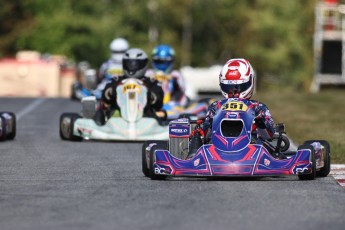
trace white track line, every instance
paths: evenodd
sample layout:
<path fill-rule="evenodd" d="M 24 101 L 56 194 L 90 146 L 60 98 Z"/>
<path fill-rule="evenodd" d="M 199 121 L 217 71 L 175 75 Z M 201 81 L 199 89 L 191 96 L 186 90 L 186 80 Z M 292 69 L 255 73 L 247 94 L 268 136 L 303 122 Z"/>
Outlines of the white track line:
<path fill-rule="evenodd" d="M 45 98 L 40 98 L 35 100 L 27 106 L 16 114 L 17 121 L 19 120 L 25 115 L 29 113 L 37 107 L 47 99 Z"/>

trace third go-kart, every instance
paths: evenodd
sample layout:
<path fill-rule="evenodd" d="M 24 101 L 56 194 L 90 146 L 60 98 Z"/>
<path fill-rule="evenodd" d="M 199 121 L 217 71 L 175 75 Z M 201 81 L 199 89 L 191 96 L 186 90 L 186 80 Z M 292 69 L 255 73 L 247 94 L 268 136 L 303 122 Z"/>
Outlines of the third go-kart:
<path fill-rule="evenodd" d="M 194 119 L 201 119 L 205 117 L 209 106 L 212 102 L 214 100 L 210 99 L 204 99 L 202 100 L 189 102 L 187 106 L 183 106 L 177 102 L 171 101 L 168 102 L 164 104 L 163 108 L 167 113 L 167 118 L 170 120 L 178 119 L 178 118 L 186 116 L 190 117 Z"/>
<path fill-rule="evenodd" d="M 0 142 L 3 141 L 8 140 L 12 140 L 15 138 L 16 134 L 16 115 L 12 112 L 0 112 Z"/>
<path fill-rule="evenodd" d="M 310 140 L 299 146 L 296 151 L 289 150 L 289 140 L 285 135 L 285 125 L 281 124 L 277 125 L 277 135 L 271 140 L 253 139 L 252 132 L 252 128 L 255 123 L 255 113 L 249 102 L 244 99 L 225 99 L 224 103 L 221 108 L 214 116 L 210 143 L 203 144 L 200 138 L 200 145 L 195 145 L 196 142 L 190 141 L 191 126 L 198 128 L 199 122 L 193 125 L 189 120 L 184 118 L 172 121 L 169 126 L 169 141 L 155 141 L 151 140 L 144 143 L 142 150 L 142 170 L 144 174 L 152 179 L 164 179 L 168 177 L 184 176 L 187 177 L 242 177 L 292 175 L 298 175 L 299 179 L 306 180 L 311 180 L 318 176 L 323 177 L 327 176 L 330 171 L 330 146 L 328 142 L 324 140 Z"/>
<path fill-rule="evenodd" d="M 190 117 L 194 119 L 200 119 L 205 117 L 209 106 L 214 100 L 207 98 L 199 100 L 195 100 L 191 101 L 187 98 L 177 100 L 173 99 L 174 95 L 173 91 L 174 85 L 173 81 L 171 81 L 171 76 L 162 72 L 163 71 L 159 71 L 154 74 L 154 78 L 160 82 L 162 86 L 164 93 L 163 104 L 163 108 L 167 113 L 167 119 L 170 120 L 177 119 L 181 117 Z M 188 101 L 188 104 L 181 102 L 184 100 Z"/>
<path fill-rule="evenodd" d="M 158 119 L 151 117 L 144 117 L 143 111 L 147 102 L 147 88 L 139 79 L 130 78 L 125 80 L 116 88 L 117 102 L 120 110 L 112 114 L 103 124 L 99 124 L 95 118 L 100 111 L 96 111 L 96 106 L 97 102 L 95 97 L 86 97 L 82 99 L 82 105 L 83 107 L 81 115 L 74 113 L 63 113 L 60 118 L 60 137 L 65 140 L 79 141 L 83 139 L 100 140 L 115 140 L 140 141 L 149 139 L 158 140 L 168 140 L 168 125 L 161 124 Z"/>
<path fill-rule="evenodd" d="M 102 92 L 105 87 L 105 85 L 109 82 L 112 77 L 111 75 L 106 75 L 104 79 L 98 84 L 97 83 L 96 71 L 93 69 L 89 69 L 85 71 L 85 75 L 83 80 L 83 84 L 81 81 L 77 81 L 72 84 L 71 92 L 71 99 L 76 100 L 80 100 L 84 98 L 85 97 L 91 96 L 95 96 L 97 100 L 101 100 Z"/>

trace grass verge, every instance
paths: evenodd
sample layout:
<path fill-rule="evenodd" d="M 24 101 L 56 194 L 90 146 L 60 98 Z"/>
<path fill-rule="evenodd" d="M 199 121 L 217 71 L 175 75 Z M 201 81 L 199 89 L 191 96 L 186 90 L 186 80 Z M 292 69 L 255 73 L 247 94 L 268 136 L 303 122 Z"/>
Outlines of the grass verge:
<path fill-rule="evenodd" d="M 345 105 L 344 101 L 345 97 L 345 91 L 337 90 L 327 90 L 316 94 L 310 93 L 274 92 L 264 93 L 260 92 L 255 94 L 252 99 L 258 100 L 266 104 L 269 108 L 275 122 L 276 123 L 285 123 L 288 136 L 298 145 L 302 144 L 305 140 L 313 140 L 320 139 L 327 140 L 331 146 L 331 151 L 332 163 L 345 163 L 345 133 L 343 129 L 345 129 Z"/>

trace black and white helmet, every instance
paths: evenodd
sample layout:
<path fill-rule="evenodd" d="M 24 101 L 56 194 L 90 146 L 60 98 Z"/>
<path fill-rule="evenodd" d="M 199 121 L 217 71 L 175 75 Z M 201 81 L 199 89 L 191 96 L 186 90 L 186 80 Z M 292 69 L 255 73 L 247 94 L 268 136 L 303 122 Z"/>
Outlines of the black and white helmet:
<path fill-rule="evenodd" d="M 145 75 L 148 65 L 148 57 L 146 53 L 142 50 L 138 48 L 132 48 L 128 50 L 124 53 L 123 60 L 122 59 L 124 74 L 129 77 L 138 78 Z"/>

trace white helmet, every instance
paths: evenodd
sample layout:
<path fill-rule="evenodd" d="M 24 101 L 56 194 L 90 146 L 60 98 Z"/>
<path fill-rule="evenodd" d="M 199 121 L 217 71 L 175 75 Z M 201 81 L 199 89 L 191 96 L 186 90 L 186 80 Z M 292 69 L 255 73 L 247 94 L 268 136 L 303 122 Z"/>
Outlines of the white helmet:
<path fill-rule="evenodd" d="M 124 53 L 128 50 L 129 46 L 129 45 L 126 39 L 122 38 L 116 38 L 111 42 L 109 47 L 111 52 L 111 57 L 114 62 L 121 63 L 122 61 L 122 57 Z"/>
<path fill-rule="evenodd" d="M 146 53 L 142 50 L 138 48 L 132 48 L 125 52 L 123 56 L 123 60 L 122 61 L 123 65 L 123 69 L 126 76 L 130 77 L 137 78 L 144 76 L 146 72 L 148 65 L 148 57 Z"/>
<path fill-rule="evenodd" d="M 244 98 L 249 100 L 253 93 L 254 89 L 254 85 L 255 73 L 251 65 L 247 60 L 240 58 L 236 59 L 231 59 L 226 62 L 221 71 L 219 77 L 220 86 L 222 94 L 226 98 Z"/>

